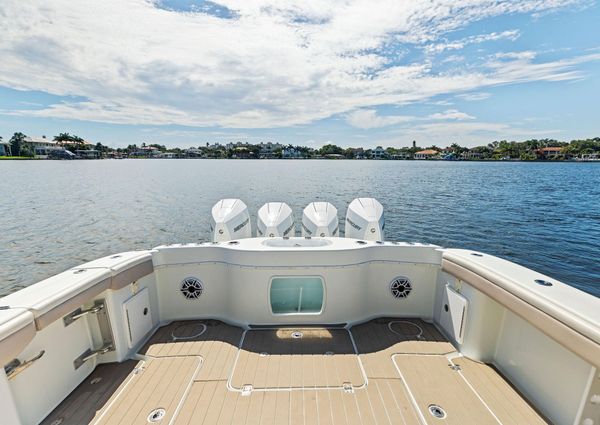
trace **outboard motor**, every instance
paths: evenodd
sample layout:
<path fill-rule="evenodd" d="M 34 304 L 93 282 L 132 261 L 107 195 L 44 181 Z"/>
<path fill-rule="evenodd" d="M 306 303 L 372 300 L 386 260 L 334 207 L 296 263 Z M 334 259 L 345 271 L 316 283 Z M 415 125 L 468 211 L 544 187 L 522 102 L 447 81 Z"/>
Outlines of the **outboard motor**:
<path fill-rule="evenodd" d="M 211 228 L 212 238 L 214 242 L 225 241 L 251 237 L 251 226 L 249 213 L 246 204 L 242 201 L 238 199 L 222 199 L 215 204 L 212 209 L 212 215 Z"/>
<path fill-rule="evenodd" d="M 375 241 L 379 241 L 384 240 L 384 228 L 385 224 L 383 208 L 380 202 L 373 198 L 356 198 L 350 204 L 347 210 L 345 229 L 345 236 L 351 238 Z"/>
<path fill-rule="evenodd" d="M 303 210 L 302 225 L 302 236 L 321 237 L 337 236 L 339 229 L 337 210 L 330 202 L 312 202 Z"/>
<path fill-rule="evenodd" d="M 283 237 L 294 236 L 294 220 L 292 210 L 286 203 L 278 202 L 270 202 L 265 204 L 258 210 L 257 227 L 257 236 L 262 237 Z"/>

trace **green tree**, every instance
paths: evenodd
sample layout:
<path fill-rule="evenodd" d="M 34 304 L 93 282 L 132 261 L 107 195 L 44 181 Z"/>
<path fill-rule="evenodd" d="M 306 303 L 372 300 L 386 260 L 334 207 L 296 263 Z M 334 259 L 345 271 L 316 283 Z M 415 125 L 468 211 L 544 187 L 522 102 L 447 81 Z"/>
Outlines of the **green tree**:
<path fill-rule="evenodd" d="M 30 151 L 24 143 L 24 139 L 28 136 L 20 132 L 15 132 L 9 141 L 11 147 L 11 151 L 13 156 L 31 156 L 29 155 L 25 155 L 22 153 L 30 153 Z"/>
<path fill-rule="evenodd" d="M 322 155 L 337 154 L 342 154 L 344 153 L 344 149 L 336 145 L 332 144 L 327 144 L 320 149 L 320 154 Z"/>
<path fill-rule="evenodd" d="M 154 147 L 158 149 L 159 151 L 163 152 L 167 151 L 167 150 L 166 146 L 154 143 L 149 145 L 150 147 Z"/>
<path fill-rule="evenodd" d="M 68 144 L 82 144 L 84 140 L 84 139 L 76 135 L 71 135 L 71 134 L 67 132 L 68 133 L 61 133 L 53 138 L 54 141 L 61 142 Z"/>

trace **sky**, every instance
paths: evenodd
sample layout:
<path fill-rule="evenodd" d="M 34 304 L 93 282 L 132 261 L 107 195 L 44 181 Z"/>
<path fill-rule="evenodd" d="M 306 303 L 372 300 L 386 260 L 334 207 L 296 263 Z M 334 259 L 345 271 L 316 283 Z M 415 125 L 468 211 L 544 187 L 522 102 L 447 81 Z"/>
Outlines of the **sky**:
<path fill-rule="evenodd" d="M 1 0 L 0 5 L 0 135 L 7 141 L 16 130 L 31 136 L 53 136 L 65 131 L 115 148 L 142 142 L 184 147 L 239 141 L 254 143 L 270 141 L 318 147 L 330 142 L 343 146 L 410 146 L 415 139 L 419 146 L 459 144 L 470 147 L 505 139 L 553 138 L 567 140 L 600 136 L 600 5 L 591 0 L 334 0 L 285 1 L 281 0 L 53 0 L 49 3 L 32 0 Z"/>

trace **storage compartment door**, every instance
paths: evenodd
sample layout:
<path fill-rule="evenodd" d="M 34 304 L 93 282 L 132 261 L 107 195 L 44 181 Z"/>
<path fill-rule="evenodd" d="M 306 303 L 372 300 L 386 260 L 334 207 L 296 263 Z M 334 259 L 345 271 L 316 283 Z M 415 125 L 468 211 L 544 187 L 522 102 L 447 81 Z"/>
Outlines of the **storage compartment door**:
<path fill-rule="evenodd" d="M 447 335 L 454 339 L 454 340 L 462 345 L 466 320 L 468 300 L 449 286 L 450 285 L 446 285 L 441 308 L 440 321 L 442 328 L 446 331 Z"/>
<path fill-rule="evenodd" d="M 152 320 L 150 312 L 150 305 L 149 292 L 147 288 L 145 288 L 133 296 L 123 303 L 125 326 L 128 336 L 128 344 L 129 348 L 133 348 L 152 328 Z"/>

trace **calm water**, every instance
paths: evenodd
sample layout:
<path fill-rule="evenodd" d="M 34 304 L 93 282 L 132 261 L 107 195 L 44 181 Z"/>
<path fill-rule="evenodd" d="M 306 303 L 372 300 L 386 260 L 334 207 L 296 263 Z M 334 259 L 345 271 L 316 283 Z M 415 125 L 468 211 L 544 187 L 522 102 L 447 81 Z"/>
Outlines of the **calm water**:
<path fill-rule="evenodd" d="M 106 160 L 101 161 L 0 161 L 0 295 L 11 292 L 86 261 L 120 251 L 150 248 L 161 244 L 207 241 L 211 206 L 222 197 L 239 197 L 248 204 L 254 221 L 257 209 L 266 201 L 285 201 L 292 207 L 298 220 L 305 205 L 312 200 L 332 201 L 342 217 L 349 202 L 356 197 L 376 196 L 386 208 L 386 239 L 427 242 L 449 247 L 463 247 L 495 254 L 547 274 L 600 297 L 600 164 L 554 163 L 484 163 L 377 161 L 318 161 L 152 160 Z"/>

